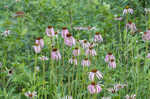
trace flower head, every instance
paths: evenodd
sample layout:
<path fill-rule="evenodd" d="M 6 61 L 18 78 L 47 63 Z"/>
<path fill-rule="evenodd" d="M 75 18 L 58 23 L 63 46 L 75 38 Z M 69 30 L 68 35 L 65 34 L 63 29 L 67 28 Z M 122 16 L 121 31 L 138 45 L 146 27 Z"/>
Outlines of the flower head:
<path fill-rule="evenodd" d="M 71 57 L 73 58 L 69 59 L 69 63 L 76 65 L 77 65 L 77 59 L 75 57 Z"/>
<path fill-rule="evenodd" d="M 86 50 L 85 54 L 87 55 L 96 56 L 97 54 L 94 48 L 93 50 L 93 47 L 90 47 Z"/>
<path fill-rule="evenodd" d="M 81 63 L 83 67 L 86 66 L 90 66 L 91 63 L 89 59 L 88 61 L 88 58 L 85 58 L 84 61 L 83 59 Z"/>
<path fill-rule="evenodd" d="M 109 62 L 109 67 L 116 68 L 116 63 L 114 59 L 111 59 Z"/>
<path fill-rule="evenodd" d="M 111 59 L 115 59 L 115 58 L 112 53 L 108 53 L 105 58 L 105 62 L 109 62 Z"/>
<path fill-rule="evenodd" d="M 65 27 L 63 27 L 62 30 L 61 34 L 63 38 L 66 38 L 66 35 L 70 33 L 69 32 L 67 28 Z"/>
<path fill-rule="evenodd" d="M 75 57 L 76 56 L 80 55 L 80 49 L 77 47 L 76 46 L 72 53 Z"/>
<path fill-rule="evenodd" d="M 96 93 L 100 93 L 102 90 L 101 86 L 100 85 L 95 83 L 96 82 L 92 82 L 89 86 L 88 84 L 88 91 L 92 94 Z"/>
<path fill-rule="evenodd" d="M 49 26 L 47 27 L 45 33 L 46 31 L 47 36 L 51 37 L 55 35 L 54 28 L 51 26 Z"/>
<path fill-rule="evenodd" d="M 57 48 L 53 48 L 51 53 L 51 57 L 53 60 L 57 60 L 56 61 L 61 59 L 61 55 L 58 49 Z"/>
<path fill-rule="evenodd" d="M 89 80 L 94 81 L 94 80 L 95 74 L 96 76 L 99 80 L 103 78 L 102 73 L 96 69 L 95 69 L 91 70 L 91 72 L 89 74 Z"/>
<path fill-rule="evenodd" d="M 40 53 L 41 52 L 41 48 L 40 44 L 36 44 L 33 46 L 35 53 Z"/>
<path fill-rule="evenodd" d="M 142 34 L 142 38 L 145 42 L 146 41 L 150 40 L 150 32 L 144 32 L 143 36 Z"/>
<path fill-rule="evenodd" d="M 94 41 L 97 42 L 103 42 L 103 39 L 99 32 L 96 32 L 95 36 L 94 37 Z"/>
<path fill-rule="evenodd" d="M 45 47 L 44 46 L 44 39 L 43 41 L 42 37 L 38 37 L 35 42 L 35 43 L 40 45 L 41 48 Z"/>
<path fill-rule="evenodd" d="M 126 30 L 129 30 L 129 28 L 132 34 L 136 32 L 137 30 L 136 25 L 132 22 L 131 21 L 127 23 L 126 26 Z"/>
<path fill-rule="evenodd" d="M 71 47 L 71 46 L 75 45 L 75 40 L 70 33 L 68 33 L 65 38 L 64 40 L 65 44 Z"/>
<path fill-rule="evenodd" d="M 79 41 L 82 46 L 82 48 L 86 48 L 90 47 L 90 43 L 86 40 L 79 40 Z"/>
<path fill-rule="evenodd" d="M 126 7 L 123 11 L 123 15 L 128 14 L 133 14 L 133 9 L 131 8 L 128 7 L 130 6 L 126 6 Z"/>
<path fill-rule="evenodd" d="M 29 91 L 24 94 L 24 95 L 29 98 L 31 99 L 35 97 L 36 95 L 37 97 L 37 92 L 34 91 L 32 92 Z"/>

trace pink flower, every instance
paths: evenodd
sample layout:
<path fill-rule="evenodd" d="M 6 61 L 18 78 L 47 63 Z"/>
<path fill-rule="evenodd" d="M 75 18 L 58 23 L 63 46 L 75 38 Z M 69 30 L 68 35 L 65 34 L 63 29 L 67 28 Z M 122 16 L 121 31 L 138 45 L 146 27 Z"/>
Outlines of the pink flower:
<path fill-rule="evenodd" d="M 96 74 L 96 77 L 100 80 L 102 77 L 103 79 L 102 73 L 96 69 L 93 69 L 89 74 L 89 80 L 94 81 L 94 78 Z"/>
<path fill-rule="evenodd" d="M 148 53 L 147 58 L 149 58 L 150 60 L 150 53 Z"/>
<path fill-rule="evenodd" d="M 114 59 L 111 59 L 109 63 L 109 67 L 116 68 L 116 63 Z"/>
<path fill-rule="evenodd" d="M 89 85 L 88 86 L 88 91 L 92 94 L 96 93 L 100 93 L 102 90 L 101 86 L 98 84 L 96 86 L 95 82 L 93 82 Z"/>
<path fill-rule="evenodd" d="M 47 36 L 51 37 L 55 35 L 54 28 L 52 26 L 48 26 L 46 29 L 46 32 Z"/>
<path fill-rule="evenodd" d="M 77 65 L 77 59 L 75 57 L 71 57 L 73 58 L 69 59 L 69 63 Z"/>
<path fill-rule="evenodd" d="M 136 95 L 134 94 L 130 96 L 128 95 L 124 96 L 127 98 L 125 99 L 136 99 Z"/>
<path fill-rule="evenodd" d="M 144 32 L 143 36 L 142 34 L 142 39 L 145 41 L 150 40 L 150 32 Z"/>
<path fill-rule="evenodd" d="M 42 56 L 38 58 L 43 61 L 45 60 L 47 60 L 49 59 L 45 56 Z"/>
<path fill-rule="evenodd" d="M 79 40 L 79 41 L 83 48 L 88 48 L 90 45 L 89 41 L 88 43 L 87 40 Z"/>
<path fill-rule="evenodd" d="M 96 32 L 95 36 L 94 37 L 94 41 L 97 42 L 103 42 L 103 39 L 99 32 Z"/>
<path fill-rule="evenodd" d="M 137 31 L 135 24 L 130 21 L 130 23 L 129 21 L 127 25 L 126 23 L 126 30 L 130 29 L 131 31 L 131 33 L 133 33 Z"/>
<path fill-rule="evenodd" d="M 88 58 L 84 58 L 86 59 L 82 60 L 82 63 L 81 63 L 83 67 L 86 66 L 90 66 L 91 63 L 89 59 L 88 61 Z"/>
<path fill-rule="evenodd" d="M 76 56 L 80 55 L 80 50 L 77 46 L 73 51 L 74 52 L 72 52 L 74 56 Z"/>
<path fill-rule="evenodd" d="M 56 61 L 61 59 L 61 55 L 58 49 L 57 48 L 53 48 L 51 53 L 51 57 L 53 60 L 57 60 Z"/>
<path fill-rule="evenodd" d="M 65 44 L 71 47 L 71 46 L 75 45 L 75 39 L 73 38 L 71 34 L 67 34 L 65 39 L 64 40 Z"/>
<path fill-rule="evenodd" d="M 40 53 L 41 52 L 41 48 L 39 44 L 36 44 L 33 46 L 35 53 Z"/>
<path fill-rule="evenodd" d="M 111 59 L 115 59 L 115 58 L 112 53 L 108 53 L 105 58 L 105 62 L 109 62 Z"/>
<path fill-rule="evenodd" d="M 94 51 L 93 47 L 89 47 L 86 51 L 85 54 L 87 55 L 96 56 L 97 54 L 95 50 Z"/>
<path fill-rule="evenodd" d="M 41 48 L 45 47 L 44 46 L 44 40 L 40 37 L 36 39 L 35 43 L 40 45 Z"/>
<path fill-rule="evenodd" d="M 123 11 L 123 15 L 128 14 L 133 14 L 133 9 L 128 7 L 127 5 L 126 7 Z"/>
<path fill-rule="evenodd" d="M 146 32 L 150 33 L 150 27 Z"/>
<path fill-rule="evenodd" d="M 67 28 L 65 26 L 62 30 L 61 34 L 63 38 L 66 38 L 66 35 L 70 33 L 69 32 Z"/>

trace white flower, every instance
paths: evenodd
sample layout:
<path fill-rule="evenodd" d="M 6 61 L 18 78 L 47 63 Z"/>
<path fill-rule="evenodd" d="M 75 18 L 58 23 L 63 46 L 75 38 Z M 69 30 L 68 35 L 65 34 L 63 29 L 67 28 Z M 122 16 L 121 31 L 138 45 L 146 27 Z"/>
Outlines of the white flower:
<path fill-rule="evenodd" d="M 128 7 L 127 5 L 126 7 L 123 11 L 123 15 L 128 14 L 133 14 L 133 9 Z"/>
<path fill-rule="evenodd" d="M 10 30 L 6 30 L 1 34 L 4 35 L 6 38 L 9 34 L 10 36 Z"/>
<path fill-rule="evenodd" d="M 102 77 L 103 79 L 102 73 L 96 69 L 93 69 L 89 74 L 89 80 L 94 81 L 94 78 L 96 74 L 96 77 L 100 80 Z"/>
<path fill-rule="evenodd" d="M 40 53 L 41 52 L 41 48 L 39 44 L 36 44 L 33 46 L 35 53 Z"/>
<path fill-rule="evenodd" d="M 24 94 L 24 95 L 31 99 L 36 96 L 37 96 L 37 92 L 34 91 L 32 92 L 29 91 Z"/>

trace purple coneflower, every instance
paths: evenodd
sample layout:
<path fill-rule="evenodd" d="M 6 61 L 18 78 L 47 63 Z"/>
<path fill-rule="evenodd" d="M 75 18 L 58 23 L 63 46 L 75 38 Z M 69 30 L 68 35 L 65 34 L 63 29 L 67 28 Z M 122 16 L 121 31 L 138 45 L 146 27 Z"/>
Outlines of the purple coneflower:
<path fill-rule="evenodd" d="M 51 37 L 55 35 L 54 28 L 52 26 L 48 26 L 46 29 L 46 32 L 47 36 Z"/>
<path fill-rule="evenodd" d="M 66 36 L 66 38 L 64 40 L 65 44 L 71 47 L 72 46 L 76 44 L 75 41 L 75 40 L 69 32 Z"/>
<path fill-rule="evenodd" d="M 150 53 L 148 53 L 147 55 L 147 59 L 148 57 L 150 60 Z"/>
<path fill-rule="evenodd" d="M 75 57 L 71 57 L 73 58 L 69 59 L 69 63 L 77 65 L 77 59 Z"/>
<path fill-rule="evenodd" d="M 126 30 L 130 29 L 131 31 L 131 33 L 135 33 L 137 30 L 136 25 L 132 22 L 131 21 L 127 23 L 126 26 Z"/>
<path fill-rule="evenodd" d="M 41 52 L 41 48 L 39 44 L 36 44 L 33 46 L 35 53 L 40 53 Z"/>
<path fill-rule="evenodd" d="M 126 7 L 123 11 L 123 15 L 128 14 L 133 14 L 133 9 L 131 8 L 128 7 L 130 6 L 126 6 Z"/>
<path fill-rule="evenodd" d="M 53 48 L 51 54 L 51 58 L 54 60 L 60 60 L 61 59 L 61 55 L 58 49 L 57 48 Z"/>
<path fill-rule="evenodd" d="M 77 46 L 73 51 L 72 53 L 75 57 L 76 56 L 80 55 L 80 50 Z"/>
<path fill-rule="evenodd" d="M 114 59 L 111 59 L 109 62 L 109 67 L 116 68 L 116 63 Z"/>
<path fill-rule="evenodd" d="M 145 42 L 146 41 L 150 40 L 150 32 L 144 32 L 143 36 L 142 34 L 142 38 Z"/>
<path fill-rule="evenodd" d="M 93 50 L 93 47 L 90 47 L 86 50 L 85 54 L 87 55 L 96 56 L 97 54 L 94 48 Z"/>
<path fill-rule="evenodd" d="M 91 63 L 89 59 L 88 61 L 88 58 L 85 58 L 84 61 L 83 59 L 81 63 L 83 67 L 88 66 L 90 66 Z"/>
<path fill-rule="evenodd" d="M 63 27 L 62 30 L 61 34 L 63 38 L 66 38 L 66 35 L 70 33 L 69 32 L 67 28 L 65 27 Z"/>
<path fill-rule="evenodd" d="M 79 40 L 79 41 L 83 48 L 88 48 L 90 45 L 90 43 L 86 40 Z"/>
<path fill-rule="evenodd" d="M 108 53 L 105 58 L 105 62 L 109 62 L 111 59 L 115 59 L 115 58 L 112 53 Z"/>
<path fill-rule="evenodd" d="M 88 86 L 88 91 L 92 94 L 96 93 L 100 93 L 102 90 L 101 86 L 98 84 L 97 83 L 97 86 L 95 82 L 93 82 L 89 85 Z"/>
<path fill-rule="evenodd" d="M 89 74 L 89 80 L 94 81 L 94 78 L 96 74 L 96 77 L 100 80 L 102 77 L 103 79 L 102 73 L 96 69 L 93 69 Z"/>
<path fill-rule="evenodd" d="M 103 39 L 99 32 L 96 32 L 95 36 L 94 37 L 94 41 L 97 42 L 103 42 Z"/>
<path fill-rule="evenodd" d="M 45 47 L 44 46 L 44 39 L 43 41 L 42 37 L 38 37 L 35 42 L 35 43 L 40 45 L 41 48 Z"/>

